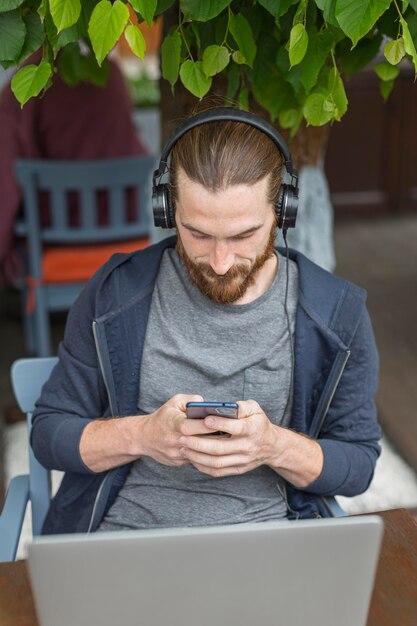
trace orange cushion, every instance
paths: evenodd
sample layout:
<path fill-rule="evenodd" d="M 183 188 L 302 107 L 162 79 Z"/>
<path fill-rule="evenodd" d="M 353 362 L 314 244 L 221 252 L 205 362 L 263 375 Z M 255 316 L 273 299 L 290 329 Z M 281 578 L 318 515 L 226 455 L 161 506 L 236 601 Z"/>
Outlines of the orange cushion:
<path fill-rule="evenodd" d="M 44 249 L 42 260 L 42 283 L 85 282 L 92 276 L 95 271 L 109 259 L 111 255 L 117 252 L 129 253 L 141 249 L 146 248 L 150 243 L 149 238 L 140 238 L 142 239 L 122 242 L 76 246 L 62 246 L 56 247 L 52 246 Z"/>

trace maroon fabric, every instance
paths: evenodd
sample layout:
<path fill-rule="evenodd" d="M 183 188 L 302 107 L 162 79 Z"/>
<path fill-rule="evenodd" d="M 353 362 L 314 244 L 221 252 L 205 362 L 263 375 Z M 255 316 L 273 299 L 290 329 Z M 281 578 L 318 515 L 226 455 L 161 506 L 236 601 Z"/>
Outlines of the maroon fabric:
<path fill-rule="evenodd" d="M 13 225 L 18 215 L 21 203 L 21 195 L 14 173 L 14 162 L 16 158 L 79 159 L 113 158 L 146 154 L 147 150 L 138 138 L 132 119 L 132 106 L 124 78 L 115 62 L 109 61 L 109 75 L 107 83 L 103 88 L 85 82 L 71 88 L 58 76 L 54 75 L 53 84 L 43 97 L 33 98 L 21 109 L 7 83 L 0 94 L 0 265 L 6 278 L 12 279 L 14 250 Z M 36 54 L 29 60 L 33 63 L 39 63 L 41 55 Z"/>

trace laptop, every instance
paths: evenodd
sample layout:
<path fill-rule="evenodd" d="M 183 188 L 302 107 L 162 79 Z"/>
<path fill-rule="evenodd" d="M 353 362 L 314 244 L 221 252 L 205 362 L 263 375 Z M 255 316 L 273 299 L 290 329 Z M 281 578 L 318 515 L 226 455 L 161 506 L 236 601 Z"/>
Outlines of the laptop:
<path fill-rule="evenodd" d="M 377 515 L 314 520 L 283 521 L 200 528 L 182 528 L 39 537 L 28 546 L 28 565 L 40 626 L 336 626 L 365 626 L 383 531 L 383 522 Z"/>

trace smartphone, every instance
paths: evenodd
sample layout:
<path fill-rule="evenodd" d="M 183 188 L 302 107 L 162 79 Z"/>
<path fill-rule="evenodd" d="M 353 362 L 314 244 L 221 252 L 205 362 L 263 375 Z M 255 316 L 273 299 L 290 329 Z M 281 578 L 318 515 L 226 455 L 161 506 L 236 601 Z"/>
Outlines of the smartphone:
<path fill-rule="evenodd" d="M 238 404 L 231 402 L 206 402 L 188 402 L 186 405 L 186 414 L 187 418 L 196 419 L 203 419 L 209 415 L 217 415 L 224 417 L 238 419 Z"/>

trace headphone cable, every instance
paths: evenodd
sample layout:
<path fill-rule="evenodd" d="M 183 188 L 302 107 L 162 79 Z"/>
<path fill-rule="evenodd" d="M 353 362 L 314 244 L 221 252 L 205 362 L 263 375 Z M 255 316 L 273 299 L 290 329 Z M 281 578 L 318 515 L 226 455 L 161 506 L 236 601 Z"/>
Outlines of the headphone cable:
<path fill-rule="evenodd" d="M 291 326 L 288 308 L 289 275 L 289 249 L 287 239 L 287 227 L 282 230 L 283 239 L 285 244 L 286 257 L 286 281 L 284 301 L 284 309 L 286 318 L 288 334 L 290 342 L 290 350 L 291 366 L 290 381 L 288 397 L 284 412 L 284 416 L 286 415 L 291 401 L 293 391 L 294 379 L 295 360 L 293 336 L 291 330 Z"/>

